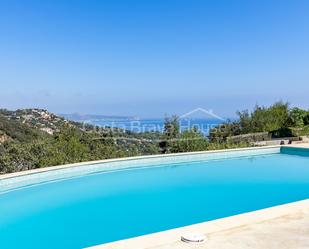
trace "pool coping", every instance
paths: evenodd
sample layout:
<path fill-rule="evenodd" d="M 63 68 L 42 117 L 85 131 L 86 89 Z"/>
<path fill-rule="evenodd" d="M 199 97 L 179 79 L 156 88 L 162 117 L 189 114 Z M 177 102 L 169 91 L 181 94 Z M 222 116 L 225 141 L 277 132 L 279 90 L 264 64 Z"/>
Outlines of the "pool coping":
<path fill-rule="evenodd" d="M 171 245 L 178 242 L 183 244 L 183 248 L 187 248 L 188 244 L 181 241 L 181 236 L 195 232 L 197 232 L 206 236 L 206 238 L 216 233 L 222 232 L 250 225 L 259 224 L 266 221 L 270 221 L 277 218 L 284 217 L 296 213 L 303 213 L 309 216 L 309 198 L 304 200 L 285 204 L 250 212 L 214 220 L 168 230 L 127 239 L 104 244 L 87 247 L 87 249 L 117 249 L 121 248 L 130 249 L 167 248 L 172 248 Z M 203 248 L 207 248 L 207 241 L 203 244 Z M 190 245 L 195 248 L 200 248 L 198 244 L 196 245 Z M 177 244 L 179 249 L 182 247 Z"/>
<path fill-rule="evenodd" d="M 11 173 L 4 174 L 0 175 L 0 180 L 8 179 L 23 176 L 31 175 L 39 173 L 54 171 L 64 169 L 90 165 L 106 163 L 117 162 L 137 160 L 144 159 L 160 158 L 177 157 L 189 155 L 210 154 L 229 152 L 246 151 L 262 149 L 280 148 L 283 145 L 272 145 L 268 146 L 261 146 L 227 149 L 214 150 L 202 151 L 193 152 L 171 153 L 167 154 L 147 155 L 130 157 L 126 157 L 109 159 L 90 161 L 55 166 L 51 166 L 42 168 L 28 170 Z"/>

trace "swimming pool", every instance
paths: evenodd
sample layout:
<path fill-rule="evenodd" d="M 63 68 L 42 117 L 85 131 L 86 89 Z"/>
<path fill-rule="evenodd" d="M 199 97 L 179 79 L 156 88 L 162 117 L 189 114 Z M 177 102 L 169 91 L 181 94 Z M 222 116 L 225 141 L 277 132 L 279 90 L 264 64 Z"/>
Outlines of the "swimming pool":
<path fill-rule="evenodd" d="M 0 248 L 81 248 L 197 223 L 309 198 L 309 151 L 305 149 L 283 148 L 275 147 L 260 149 L 236 150 L 227 152 L 199 153 L 162 157 L 149 157 L 145 159 L 110 161 L 106 163 L 100 163 L 47 171 L 42 173 L 4 179 L 0 180 Z"/>

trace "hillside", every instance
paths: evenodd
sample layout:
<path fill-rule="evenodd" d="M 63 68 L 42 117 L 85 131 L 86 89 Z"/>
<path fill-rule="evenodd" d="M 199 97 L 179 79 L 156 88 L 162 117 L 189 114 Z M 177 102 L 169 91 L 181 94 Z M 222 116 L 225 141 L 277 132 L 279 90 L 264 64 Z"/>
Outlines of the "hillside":
<path fill-rule="evenodd" d="M 0 109 L 0 116 L 7 119 L 9 123 L 10 122 L 21 125 L 24 124 L 28 125 L 22 127 L 30 127 L 47 133 L 51 135 L 58 131 L 62 126 L 69 124 L 77 126 L 74 122 L 71 122 L 61 117 L 47 111 L 43 109 L 38 109 L 32 108 L 34 109 L 19 109 L 15 111 L 11 111 L 4 109 Z"/>
<path fill-rule="evenodd" d="M 20 142 L 29 142 L 44 136 L 49 135 L 41 130 L 31 126 L 17 119 L 12 119 L 7 116 L 4 116 L 0 114 L 0 142 L 10 141 L 12 140 Z"/>
<path fill-rule="evenodd" d="M 103 159 L 145 155 L 163 153 L 180 152 L 211 149 L 218 148 L 225 148 L 233 146 L 241 146 L 223 143 L 219 145 L 213 144 L 209 144 L 207 139 L 200 133 L 196 130 L 189 130 L 181 133 L 177 119 L 166 120 L 165 129 L 164 133 L 154 132 L 136 133 L 117 128 L 104 127 L 98 127 L 91 125 L 67 120 L 45 110 L 39 109 L 23 109 L 14 111 L 4 110 L 0 110 L 0 173 L 6 173 L 64 164 Z"/>
<path fill-rule="evenodd" d="M 0 173 L 4 173 L 62 164 L 118 157 L 151 154 L 159 153 L 156 134 L 137 134 L 116 128 L 112 129 L 108 127 L 104 128 L 78 122 L 71 121 L 42 109 L 24 109 L 13 111 L 0 109 Z"/>

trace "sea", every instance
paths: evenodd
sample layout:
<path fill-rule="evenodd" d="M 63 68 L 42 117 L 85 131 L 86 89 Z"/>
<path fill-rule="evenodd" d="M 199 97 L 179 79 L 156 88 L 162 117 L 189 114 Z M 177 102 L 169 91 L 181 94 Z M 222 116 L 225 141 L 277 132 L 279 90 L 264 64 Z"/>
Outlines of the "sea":
<path fill-rule="evenodd" d="M 83 122 L 94 125 L 102 127 L 120 128 L 129 131 L 138 133 L 147 132 L 163 132 L 164 128 L 164 119 L 156 118 L 158 119 L 92 119 L 84 120 Z M 222 124 L 223 120 L 213 119 L 191 118 L 193 119 L 180 119 L 179 123 L 180 125 L 180 130 L 182 131 L 194 128 L 194 127 L 198 129 L 201 133 L 207 136 L 212 128 L 216 127 L 221 124 Z"/>

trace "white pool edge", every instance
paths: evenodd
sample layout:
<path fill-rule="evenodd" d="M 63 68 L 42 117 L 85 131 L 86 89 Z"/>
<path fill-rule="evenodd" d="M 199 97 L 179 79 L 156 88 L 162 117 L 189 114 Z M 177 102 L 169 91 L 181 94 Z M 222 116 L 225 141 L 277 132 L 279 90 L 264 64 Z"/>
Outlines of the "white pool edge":
<path fill-rule="evenodd" d="M 210 154 L 219 153 L 229 152 L 246 151 L 250 151 L 262 149 L 280 148 L 283 146 L 277 145 L 273 145 L 271 146 L 265 146 L 249 147 L 230 149 L 215 150 L 203 151 L 192 152 L 172 153 L 167 154 L 147 155 L 139 156 L 127 157 L 108 159 L 99 160 L 68 164 L 47 167 L 41 168 L 10 173 L 0 175 L 0 180 L 17 177 L 29 175 L 46 172 L 69 168 L 99 164 L 113 162 L 117 162 L 137 160 L 144 159 L 161 158 L 176 157 L 188 155 Z"/>
<path fill-rule="evenodd" d="M 212 234 L 248 225 L 252 225 L 292 214 L 299 212 L 305 213 L 309 215 L 309 199 L 276 206 L 255 211 L 249 212 L 214 220 L 177 228 L 173 229 L 131 238 L 89 247 L 86 249 L 118 249 L 122 248 L 129 249 L 146 249 L 162 247 L 163 248 L 170 248 L 169 245 L 180 242 L 182 236 L 189 233 L 196 232 L 208 236 Z M 192 247 L 199 248 L 198 245 L 192 245 Z M 207 249 L 207 240 L 204 245 Z M 184 248 L 189 248 L 184 245 Z"/>
<path fill-rule="evenodd" d="M 280 146 L 264 146 L 262 147 L 252 147 L 232 149 L 195 152 L 143 156 L 120 158 L 86 162 L 43 168 L 2 175 L 0 177 L 0 193 L 15 190 L 22 188 L 54 181 L 64 180 L 96 173 L 106 173 L 114 171 L 153 167 L 161 167 L 189 162 L 193 162 L 217 160 L 224 160 L 243 157 L 248 157 L 275 154 L 280 153 Z"/>

